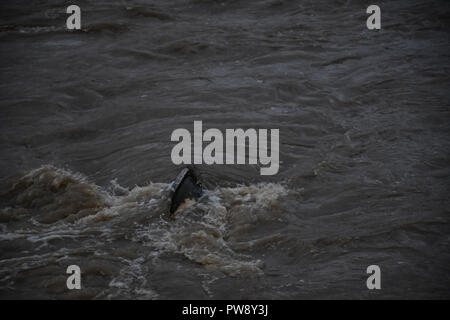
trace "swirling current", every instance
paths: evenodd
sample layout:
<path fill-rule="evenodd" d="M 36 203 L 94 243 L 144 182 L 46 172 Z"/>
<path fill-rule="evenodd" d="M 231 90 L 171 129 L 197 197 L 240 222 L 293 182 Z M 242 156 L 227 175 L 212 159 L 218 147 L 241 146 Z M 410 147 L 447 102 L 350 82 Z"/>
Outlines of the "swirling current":
<path fill-rule="evenodd" d="M 367 2 L 357 0 L 319 1 L 270 0 L 76 1 L 82 11 L 82 28 L 79 32 L 66 30 L 67 2 L 66 1 L 13 1 L 0 4 L 0 298 L 65 299 L 402 299 L 450 298 L 449 155 L 449 37 L 450 7 L 446 1 L 377 1 L 382 13 L 381 30 L 367 30 Z M 193 121 L 202 119 L 204 128 L 278 128 L 280 133 L 280 169 L 277 175 L 261 177 L 259 165 L 197 165 L 196 169 L 206 190 L 202 197 L 171 220 L 166 216 L 173 180 L 182 167 L 172 164 L 170 134 L 177 128 L 193 129 Z M 66 267 L 74 264 L 82 268 L 82 290 L 67 290 Z M 367 266 L 381 266 L 382 290 L 367 290 Z"/>

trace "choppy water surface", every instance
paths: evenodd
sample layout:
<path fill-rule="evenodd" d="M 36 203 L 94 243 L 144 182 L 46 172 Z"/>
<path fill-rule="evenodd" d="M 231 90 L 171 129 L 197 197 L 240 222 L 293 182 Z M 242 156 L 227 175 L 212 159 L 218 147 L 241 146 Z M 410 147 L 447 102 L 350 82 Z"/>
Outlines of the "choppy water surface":
<path fill-rule="evenodd" d="M 58 1 L 16 1 L 1 5 L 0 61 L 0 180 L 0 298 L 134 298 L 155 299 L 193 298 L 282 299 L 314 298 L 449 298 L 449 118 L 449 7 L 446 1 L 377 1 L 382 10 L 382 31 L 368 31 L 365 25 L 367 3 L 359 1 L 226 1 L 152 1 L 78 1 L 82 11 L 82 32 L 69 32 L 65 29 L 66 5 Z M 171 182 L 180 170 L 170 160 L 170 135 L 175 128 L 193 129 L 193 120 L 202 120 L 204 128 L 280 128 L 280 172 L 275 176 L 261 177 L 258 166 L 197 166 L 208 191 L 197 203 L 181 212 L 173 222 L 166 217 Z M 382 270 L 382 290 L 375 292 L 366 289 L 366 267 L 377 263 Z M 82 269 L 82 290 L 66 290 L 66 268 L 75 263 Z"/>

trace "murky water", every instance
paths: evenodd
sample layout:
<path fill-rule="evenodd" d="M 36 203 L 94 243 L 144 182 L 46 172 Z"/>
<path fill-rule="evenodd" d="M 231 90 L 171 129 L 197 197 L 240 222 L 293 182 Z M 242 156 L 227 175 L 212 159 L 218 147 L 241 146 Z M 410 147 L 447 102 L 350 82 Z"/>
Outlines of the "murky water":
<path fill-rule="evenodd" d="M 77 1 L 82 11 L 82 32 L 67 32 L 65 6 L 58 1 L 17 1 L 1 4 L 0 61 L 0 179 L 0 298 L 260 299 L 337 298 L 450 298 L 449 203 L 449 25 L 450 9 L 446 1 L 381 1 L 382 31 L 369 31 L 365 25 L 367 3 L 359 1 L 268 1 L 159 0 L 155 1 Z M 260 176 L 258 165 L 196 166 L 208 192 L 173 221 L 166 217 L 171 183 L 181 168 L 172 164 L 170 134 L 177 128 L 193 129 L 193 120 L 202 120 L 204 128 L 280 128 L 280 172 L 274 176 Z M 379 264 L 382 274 L 382 291 L 369 291 L 366 287 L 366 266 Z M 82 270 L 82 290 L 67 290 L 65 269 L 75 263 Z"/>

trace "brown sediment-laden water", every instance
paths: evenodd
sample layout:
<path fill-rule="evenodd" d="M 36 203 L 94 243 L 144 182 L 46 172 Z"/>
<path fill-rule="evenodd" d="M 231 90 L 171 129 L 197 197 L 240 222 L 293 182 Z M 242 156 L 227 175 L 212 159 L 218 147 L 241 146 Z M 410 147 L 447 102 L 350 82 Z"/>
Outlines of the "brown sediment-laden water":
<path fill-rule="evenodd" d="M 450 7 L 446 1 L 381 1 L 381 30 L 367 30 L 366 3 L 354 0 L 336 1 L 230 0 L 80 1 L 82 28 L 78 31 L 66 30 L 66 4 L 50 1 L 14 1 L 0 4 L 0 298 L 187 299 L 450 298 L 449 163 L 449 50 Z M 279 129 L 279 172 L 270 176 L 260 176 L 260 165 L 197 165 L 195 169 L 205 189 L 201 197 L 186 204 L 172 219 L 168 215 L 173 180 L 183 167 L 171 162 L 171 133 L 178 128 L 193 130 L 193 122 L 201 120 L 207 128 Z M 366 268 L 377 264 L 381 269 L 382 290 L 368 290 Z M 67 290 L 67 266 L 80 266 L 82 290 Z"/>

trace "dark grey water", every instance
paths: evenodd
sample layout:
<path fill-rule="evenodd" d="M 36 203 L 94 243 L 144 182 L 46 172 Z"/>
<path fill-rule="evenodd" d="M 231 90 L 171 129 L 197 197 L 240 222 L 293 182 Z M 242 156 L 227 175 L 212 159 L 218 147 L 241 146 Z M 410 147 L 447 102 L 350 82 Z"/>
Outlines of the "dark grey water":
<path fill-rule="evenodd" d="M 82 11 L 82 32 L 68 32 L 65 27 L 67 1 L 13 1 L 1 4 L 0 45 L 0 180 L 0 298 L 144 298 L 149 299 L 198 298 L 275 299 L 322 298 L 450 298 L 449 203 L 450 100 L 448 96 L 450 9 L 446 1 L 381 1 L 382 30 L 368 31 L 365 10 L 370 3 L 362 1 L 292 1 L 272 0 L 250 1 L 92 1 L 77 1 Z M 193 129 L 193 120 L 202 120 L 204 128 L 280 128 L 280 171 L 276 176 L 261 177 L 258 166 L 241 165 L 196 167 L 210 191 L 194 205 L 184 210 L 174 222 L 166 219 L 169 188 L 180 168 L 172 164 L 170 134 L 177 128 Z M 366 267 L 373 264 L 381 266 L 382 290 L 370 292 L 366 287 Z M 66 267 L 72 264 L 81 266 L 83 290 L 66 289 Z"/>

